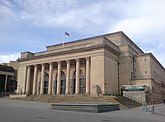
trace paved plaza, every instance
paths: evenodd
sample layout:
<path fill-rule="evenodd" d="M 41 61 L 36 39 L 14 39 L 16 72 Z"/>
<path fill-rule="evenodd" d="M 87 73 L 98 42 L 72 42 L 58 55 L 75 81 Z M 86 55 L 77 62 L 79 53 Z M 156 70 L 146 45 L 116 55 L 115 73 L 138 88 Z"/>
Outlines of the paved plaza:
<path fill-rule="evenodd" d="M 165 106 L 164 104 L 160 104 L 155 106 L 155 114 L 152 114 L 152 112 L 145 112 L 142 107 L 135 108 L 127 110 L 122 110 L 110 112 L 100 113 L 90 113 L 82 112 L 64 111 L 51 109 L 50 103 L 35 102 L 14 100 L 2 99 L 0 97 L 0 122 L 165 122 Z M 152 106 L 148 106 L 149 108 Z"/>

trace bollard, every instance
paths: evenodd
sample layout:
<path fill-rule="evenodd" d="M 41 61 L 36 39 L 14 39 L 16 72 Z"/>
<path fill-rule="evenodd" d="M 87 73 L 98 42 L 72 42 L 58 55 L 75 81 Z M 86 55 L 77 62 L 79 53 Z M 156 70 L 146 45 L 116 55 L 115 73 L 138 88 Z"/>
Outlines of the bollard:
<path fill-rule="evenodd" d="M 147 111 L 147 104 L 144 103 L 143 105 L 143 109 L 146 113 Z"/>
<path fill-rule="evenodd" d="M 143 109 L 146 113 L 148 111 L 147 108 L 147 103 L 145 102 L 141 105 L 143 106 Z"/>
<path fill-rule="evenodd" d="M 155 106 L 152 106 L 152 112 L 154 115 L 155 111 Z"/>
<path fill-rule="evenodd" d="M 145 104 L 141 105 L 143 106 L 143 110 L 145 110 Z"/>
<path fill-rule="evenodd" d="M 147 112 L 147 104 L 145 104 L 145 112 Z"/>

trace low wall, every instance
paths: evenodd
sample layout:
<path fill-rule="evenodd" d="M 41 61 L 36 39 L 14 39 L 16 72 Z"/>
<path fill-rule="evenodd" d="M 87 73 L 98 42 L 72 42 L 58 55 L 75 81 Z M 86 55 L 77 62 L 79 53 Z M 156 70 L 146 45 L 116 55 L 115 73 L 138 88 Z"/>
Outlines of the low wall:
<path fill-rule="evenodd" d="M 52 109 L 61 110 L 76 111 L 83 112 L 87 112 L 98 113 L 112 111 L 118 110 L 120 109 L 119 104 L 117 104 L 109 102 L 63 102 L 61 103 L 55 103 L 51 104 Z"/>
<path fill-rule="evenodd" d="M 9 95 L 9 98 L 20 98 L 27 97 L 27 95 L 26 94 L 22 94 L 18 95 L 16 94 L 13 94 Z"/>
<path fill-rule="evenodd" d="M 142 104 L 147 102 L 146 99 L 146 92 L 144 91 L 123 91 L 123 96 L 128 98 L 137 102 L 142 103 Z"/>

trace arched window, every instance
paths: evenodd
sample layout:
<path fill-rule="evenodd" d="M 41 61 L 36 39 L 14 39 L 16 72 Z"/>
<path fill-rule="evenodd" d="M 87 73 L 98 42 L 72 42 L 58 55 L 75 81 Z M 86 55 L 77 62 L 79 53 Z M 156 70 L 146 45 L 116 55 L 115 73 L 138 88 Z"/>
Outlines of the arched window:
<path fill-rule="evenodd" d="M 86 88 L 85 80 L 85 76 L 80 68 L 80 76 L 79 83 L 80 81 L 79 86 L 79 93 L 81 94 L 85 94 L 85 86 Z M 72 76 L 71 85 L 71 94 L 75 94 L 76 84 L 76 70 L 75 70 Z"/>
<path fill-rule="evenodd" d="M 71 81 L 71 86 L 70 84 L 71 89 L 70 93 L 71 91 L 71 94 L 75 94 L 76 82 L 76 71 L 74 71 Z"/>
<path fill-rule="evenodd" d="M 48 73 L 45 72 L 44 81 L 44 94 L 48 94 L 48 87 L 49 77 Z"/>
<path fill-rule="evenodd" d="M 61 79 L 60 86 L 61 90 L 60 88 L 60 94 L 65 94 L 66 84 L 66 77 L 64 72 L 62 70 L 61 73 Z M 58 74 L 56 74 L 56 77 L 54 83 L 54 91 L 56 95 L 57 93 L 57 78 Z"/>
<path fill-rule="evenodd" d="M 85 90 L 86 84 L 85 85 L 86 81 L 85 83 L 85 77 L 81 69 L 80 72 L 80 82 L 79 91 L 80 89 L 79 93 L 81 94 L 85 94 Z"/>
<path fill-rule="evenodd" d="M 63 71 L 61 71 L 61 87 L 60 94 L 65 94 L 66 84 L 66 77 Z"/>
<path fill-rule="evenodd" d="M 56 93 L 57 95 L 57 73 L 54 81 L 54 90 L 53 90 L 55 95 Z"/>

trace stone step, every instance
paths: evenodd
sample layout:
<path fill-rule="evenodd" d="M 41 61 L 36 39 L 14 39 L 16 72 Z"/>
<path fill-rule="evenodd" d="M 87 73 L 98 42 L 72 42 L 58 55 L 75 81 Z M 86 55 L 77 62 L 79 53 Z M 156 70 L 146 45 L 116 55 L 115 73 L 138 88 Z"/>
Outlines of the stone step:
<path fill-rule="evenodd" d="M 41 95 L 33 95 L 29 96 L 25 98 L 16 98 L 18 99 L 30 101 L 48 102 L 51 103 L 68 102 L 109 102 L 116 103 L 120 104 L 120 108 L 124 109 L 127 108 L 131 108 L 136 107 L 141 105 L 141 104 L 127 98 L 120 96 L 96 96 L 98 97 L 91 96 L 81 95 L 69 96 L 69 95 L 64 96 L 60 95 L 62 96 L 57 96 Z"/>

